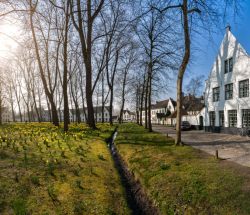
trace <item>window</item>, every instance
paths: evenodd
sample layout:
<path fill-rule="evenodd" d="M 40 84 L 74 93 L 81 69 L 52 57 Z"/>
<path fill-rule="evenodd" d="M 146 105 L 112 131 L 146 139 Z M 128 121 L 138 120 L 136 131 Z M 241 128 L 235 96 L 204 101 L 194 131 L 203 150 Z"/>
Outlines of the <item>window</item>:
<path fill-rule="evenodd" d="M 217 88 L 213 88 L 213 102 L 219 101 L 220 89 L 219 87 L 215 87 Z"/>
<path fill-rule="evenodd" d="M 220 127 L 224 127 L 224 111 L 219 111 L 219 125 Z"/>
<path fill-rule="evenodd" d="M 225 85 L 225 100 L 228 100 L 233 98 L 233 83 Z"/>
<path fill-rule="evenodd" d="M 236 127 L 237 125 L 237 111 L 235 110 L 229 110 L 228 112 L 229 126 L 230 127 Z"/>
<path fill-rule="evenodd" d="M 211 111 L 210 110 L 209 115 L 210 126 L 215 126 L 215 111 Z"/>
<path fill-rule="evenodd" d="M 245 127 L 249 127 L 250 125 L 250 109 L 243 109 L 242 112 L 242 126 Z"/>
<path fill-rule="evenodd" d="M 224 67 L 224 72 L 225 74 L 228 73 L 228 60 L 225 60 Z"/>
<path fill-rule="evenodd" d="M 229 72 L 232 72 L 233 70 L 233 58 L 230 58 L 229 61 Z"/>
<path fill-rule="evenodd" d="M 224 72 L 225 74 L 229 72 L 232 72 L 233 70 L 233 58 L 230 58 L 224 61 Z"/>
<path fill-rule="evenodd" d="M 239 81 L 239 96 L 240 98 L 244 97 L 248 97 L 249 95 L 249 79 L 241 81 Z"/>

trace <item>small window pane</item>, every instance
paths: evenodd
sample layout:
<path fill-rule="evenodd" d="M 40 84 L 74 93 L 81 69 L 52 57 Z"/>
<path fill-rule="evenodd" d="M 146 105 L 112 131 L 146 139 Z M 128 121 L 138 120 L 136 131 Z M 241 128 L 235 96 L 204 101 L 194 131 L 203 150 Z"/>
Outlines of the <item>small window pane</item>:
<path fill-rule="evenodd" d="M 219 126 L 224 127 L 224 111 L 219 111 Z"/>
<path fill-rule="evenodd" d="M 215 126 L 215 111 L 211 111 L 210 110 L 209 115 L 210 126 Z"/>
<path fill-rule="evenodd" d="M 229 61 L 229 72 L 232 72 L 233 70 L 233 58 L 230 58 Z"/>
<path fill-rule="evenodd" d="M 215 87 L 217 88 L 213 88 L 213 102 L 219 101 L 220 89 L 219 87 Z"/>
<path fill-rule="evenodd" d="M 229 110 L 228 112 L 229 126 L 230 127 L 237 127 L 237 111 L 235 110 Z"/>
<path fill-rule="evenodd" d="M 242 126 L 245 127 L 250 127 L 250 109 L 243 109 L 242 112 Z"/>
<path fill-rule="evenodd" d="M 239 83 L 239 96 L 240 98 L 244 97 L 248 97 L 249 95 L 249 79 L 241 81 Z"/>
<path fill-rule="evenodd" d="M 225 74 L 228 73 L 228 60 L 225 60 L 224 65 L 224 72 Z"/>
<path fill-rule="evenodd" d="M 230 84 L 225 85 L 225 100 L 228 100 L 233 98 L 233 84 L 232 83 Z"/>

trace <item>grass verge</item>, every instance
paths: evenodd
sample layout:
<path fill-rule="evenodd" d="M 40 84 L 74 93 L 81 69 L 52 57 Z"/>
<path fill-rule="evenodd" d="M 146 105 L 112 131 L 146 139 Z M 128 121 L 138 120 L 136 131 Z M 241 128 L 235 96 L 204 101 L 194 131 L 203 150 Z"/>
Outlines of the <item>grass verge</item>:
<path fill-rule="evenodd" d="M 129 168 L 141 182 L 144 188 L 150 197 L 160 209 L 162 214 L 219 214 L 223 214 L 227 215 L 232 214 L 250 214 L 250 191 L 249 187 L 250 181 L 250 172 L 248 168 L 240 167 L 227 161 L 219 161 L 208 155 L 189 146 L 178 147 L 174 146 L 173 139 L 165 137 L 157 133 L 151 133 L 139 126 L 134 124 L 124 124 L 119 127 L 116 141 L 117 147 L 121 155 L 127 163 Z M 239 169 L 245 171 L 243 175 Z"/>
<path fill-rule="evenodd" d="M 15 214 L 19 215 L 34 214 L 51 215 L 58 214 L 130 214 L 119 176 L 116 170 L 105 142 L 105 139 L 109 137 L 114 128 L 109 126 L 108 124 L 98 125 L 98 130 L 93 131 L 83 124 L 77 125 L 72 124 L 68 133 L 64 133 L 61 128 L 57 128 L 47 123 L 33 123 L 29 124 L 17 124 L 7 125 L 0 127 L 0 215 Z"/>

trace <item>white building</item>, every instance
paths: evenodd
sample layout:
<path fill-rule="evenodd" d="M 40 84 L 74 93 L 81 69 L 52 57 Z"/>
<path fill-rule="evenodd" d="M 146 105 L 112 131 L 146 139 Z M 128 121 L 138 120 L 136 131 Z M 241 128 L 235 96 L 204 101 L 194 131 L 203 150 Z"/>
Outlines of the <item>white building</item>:
<path fill-rule="evenodd" d="M 239 128 L 243 126 L 250 127 L 250 106 L 249 89 L 250 67 L 250 57 L 231 32 L 229 27 L 228 27 L 220 47 L 218 54 L 212 67 L 211 72 L 206 82 L 205 91 L 205 127 L 207 131 L 231 133 L 237 133 Z"/>
<path fill-rule="evenodd" d="M 186 114 L 182 116 L 182 121 L 188 121 L 190 124 L 192 128 L 199 129 L 203 129 L 204 127 L 204 121 L 205 111 L 204 104 L 204 100 L 203 96 L 199 97 L 196 97 L 189 94 L 190 95 L 184 96 L 183 101 L 183 109 L 185 110 Z"/>
<path fill-rule="evenodd" d="M 123 111 L 123 119 L 122 117 L 123 121 L 124 122 L 135 122 L 136 120 L 136 114 L 135 113 L 130 111 L 127 109 Z"/>
<path fill-rule="evenodd" d="M 42 123 L 43 122 L 47 122 L 51 121 L 51 114 L 49 110 L 41 108 L 39 111 Z M 95 106 L 94 109 L 94 115 L 96 122 L 102 122 L 102 107 L 100 106 Z M 76 109 L 70 109 L 69 112 L 69 116 L 70 122 L 77 122 L 77 114 Z M 84 112 L 82 108 L 79 108 L 80 120 L 82 122 L 86 122 L 86 119 L 85 114 L 87 115 L 87 108 L 85 108 L 85 113 Z M 109 106 L 105 106 L 104 109 L 104 122 L 109 122 L 110 115 L 109 114 Z M 11 119 L 8 121 L 12 121 L 12 118 L 11 113 L 3 112 L 2 118 L 3 116 L 3 122 L 9 119 Z M 61 110 L 56 111 L 58 112 L 59 121 L 63 122 L 64 116 L 64 112 L 65 111 Z M 37 114 L 35 113 L 34 112 L 34 117 L 30 120 L 38 122 L 38 119 Z M 23 115 L 23 119 L 21 120 L 25 121 L 27 120 L 27 113 L 24 113 Z M 17 121 L 21 121 L 19 115 L 17 115 L 16 120 Z"/>
<path fill-rule="evenodd" d="M 102 107 L 100 106 L 94 106 L 94 115 L 96 122 L 102 122 Z M 77 116 L 76 109 L 70 109 L 69 112 L 70 122 L 77 122 Z M 87 121 L 85 115 L 85 113 L 87 117 L 87 109 L 86 107 L 84 112 L 83 109 L 84 108 L 79 108 L 79 110 L 81 122 L 85 122 Z M 109 112 L 109 106 L 104 106 L 104 122 L 109 122 L 110 117 Z M 60 117 L 61 115 L 61 119 L 63 122 L 64 115 L 63 110 L 61 110 Z"/>
<path fill-rule="evenodd" d="M 95 109 L 94 110 L 96 122 L 102 122 L 102 108 L 101 106 L 97 106 L 93 108 Z M 104 122 L 109 122 L 110 118 L 109 110 L 109 106 L 104 106 L 104 114 L 103 119 L 104 117 Z"/>
<path fill-rule="evenodd" d="M 2 114 L 1 119 L 2 117 L 2 122 L 5 123 L 13 121 L 12 116 L 12 114 L 10 110 L 6 107 L 2 107 Z"/>
<path fill-rule="evenodd" d="M 171 124 L 171 120 L 167 118 L 168 116 L 176 110 L 176 102 L 171 98 L 169 98 L 169 99 L 161 101 L 156 101 L 156 104 L 152 104 L 151 109 L 151 122 L 154 124 Z M 145 110 L 143 110 L 142 113 L 142 120 L 144 124 L 145 122 Z"/>
<path fill-rule="evenodd" d="M 188 121 L 193 129 L 203 129 L 204 123 L 205 108 L 204 107 L 204 98 L 202 97 L 196 97 L 192 95 L 188 94 L 190 95 L 183 96 L 182 103 L 182 112 L 181 110 L 182 116 L 182 121 Z M 171 119 L 171 124 L 169 124 L 173 126 L 176 125 L 176 120 L 177 112 L 176 110 L 167 118 L 170 119 Z"/>

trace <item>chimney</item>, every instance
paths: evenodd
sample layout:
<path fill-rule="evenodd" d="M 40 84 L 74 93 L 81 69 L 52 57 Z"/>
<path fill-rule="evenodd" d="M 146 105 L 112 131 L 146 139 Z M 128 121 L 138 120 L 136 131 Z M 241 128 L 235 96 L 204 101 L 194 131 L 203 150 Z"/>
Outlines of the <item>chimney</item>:
<path fill-rule="evenodd" d="M 230 30 L 231 32 L 231 26 L 228 24 L 226 27 L 226 32 L 227 34 Z"/>
<path fill-rule="evenodd" d="M 184 92 L 182 92 L 182 98 L 184 98 Z"/>
<path fill-rule="evenodd" d="M 192 96 L 191 95 L 189 92 L 188 96 L 188 100 L 191 101 Z"/>

